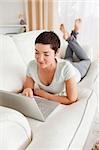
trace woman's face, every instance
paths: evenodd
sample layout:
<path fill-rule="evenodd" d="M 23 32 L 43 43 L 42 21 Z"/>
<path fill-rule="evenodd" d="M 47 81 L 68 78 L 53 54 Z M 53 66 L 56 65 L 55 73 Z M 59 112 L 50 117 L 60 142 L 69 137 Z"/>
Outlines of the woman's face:
<path fill-rule="evenodd" d="M 52 64 L 55 63 L 55 52 L 52 48 L 51 50 L 50 44 L 43 44 L 37 43 L 35 46 L 35 58 L 38 66 L 42 68 L 44 68 L 48 67 Z"/>

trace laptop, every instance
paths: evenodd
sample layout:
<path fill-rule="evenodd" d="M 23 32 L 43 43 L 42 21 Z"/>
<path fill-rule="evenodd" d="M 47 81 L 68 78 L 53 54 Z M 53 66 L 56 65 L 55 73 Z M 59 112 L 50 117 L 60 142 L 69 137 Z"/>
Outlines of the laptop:
<path fill-rule="evenodd" d="M 26 116 L 28 117 L 42 121 L 45 121 L 48 116 L 55 110 L 57 106 L 59 106 L 60 103 L 53 101 L 52 101 L 42 98 L 36 96 L 30 97 L 24 96 L 21 94 L 14 93 L 5 91 L 1 91 L 0 89 L 0 105 L 3 106 L 11 108 L 16 110 L 20 112 Z"/>

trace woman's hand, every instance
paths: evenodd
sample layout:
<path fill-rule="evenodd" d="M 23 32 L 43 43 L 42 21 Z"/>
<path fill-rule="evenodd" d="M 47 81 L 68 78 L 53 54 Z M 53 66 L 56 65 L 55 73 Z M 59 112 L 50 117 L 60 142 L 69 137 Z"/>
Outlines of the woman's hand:
<path fill-rule="evenodd" d="M 27 88 L 23 90 L 22 95 L 26 96 L 33 97 L 33 92 L 31 88 Z"/>

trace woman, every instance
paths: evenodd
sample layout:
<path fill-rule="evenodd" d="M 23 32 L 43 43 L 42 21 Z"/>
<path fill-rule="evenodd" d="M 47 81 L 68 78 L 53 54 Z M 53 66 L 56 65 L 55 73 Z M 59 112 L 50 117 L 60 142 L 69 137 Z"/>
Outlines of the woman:
<path fill-rule="evenodd" d="M 77 82 L 76 78 L 77 74 L 80 75 L 80 74 L 79 70 L 75 67 L 68 61 L 56 58 L 60 50 L 60 40 L 58 36 L 53 32 L 51 32 L 45 31 L 38 36 L 35 41 L 35 60 L 31 61 L 28 66 L 27 73 L 26 82 L 25 80 L 24 86 L 23 95 L 33 97 L 31 96 L 36 95 L 50 100 L 59 102 L 63 104 L 69 104 L 73 103 L 77 101 Z M 78 82 L 81 78 L 79 76 Z M 68 42 L 70 41 L 69 39 Z"/>

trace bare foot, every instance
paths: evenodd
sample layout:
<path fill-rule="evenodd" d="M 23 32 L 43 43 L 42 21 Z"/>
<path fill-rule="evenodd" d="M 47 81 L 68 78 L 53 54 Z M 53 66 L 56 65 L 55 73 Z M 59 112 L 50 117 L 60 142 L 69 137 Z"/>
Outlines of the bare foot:
<path fill-rule="evenodd" d="M 99 142 L 97 142 L 92 149 L 93 150 L 99 150 Z"/>
<path fill-rule="evenodd" d="M 63 34 L 63 37 L 66 41 L 69 37 L 70 36 L 65 27 L 64 24 L 61 24 L 60 27 L 60 29 Z"/>
<path fill-rule="evenodd" d="M 73 31 L 75 32 L 79 32 L 79 31 L 81 24 L 81 19 L 79 18 L 75 20 L 74 27 Z"/>

